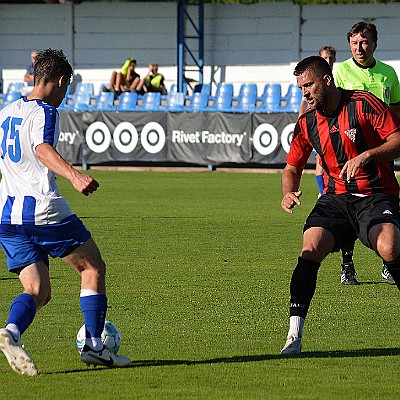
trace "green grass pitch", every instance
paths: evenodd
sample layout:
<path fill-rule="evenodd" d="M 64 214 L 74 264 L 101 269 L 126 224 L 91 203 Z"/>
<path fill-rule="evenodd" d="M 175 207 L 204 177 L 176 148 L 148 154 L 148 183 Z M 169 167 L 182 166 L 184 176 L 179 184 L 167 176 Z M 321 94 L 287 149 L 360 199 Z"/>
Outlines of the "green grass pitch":
<path fill-rule="evenodd" d="M 303 223 L 318 195 L 314 175 L 304 175 L 302 204 L 289 216 L 280 207 L 280 174 L 208 172 L 103 171 L 93 170 L 91 174 L 100 182 L 99 191 L 87 198 L 74 191 L 69 182 L 59 178 L 60 188 L 74 210 L 90 229 L 106 260 L 109 303 L 108 318 L 120 328 L 122 335 L 121 353 L 133 359 L 132 367 L 124 369 L 89 368 L 80 362 L 74 338 L 83 322 L 79 307 L 79 278 L 70 267 L 57 260 L 51 262 L 53 297 L 50 303 L 38 313 L 33 324 L 23 336 L 23 342 L 38 365 L 41 374 L 33 378 L 24 378 L 11 371 L 4 357 L 0 353 L 0 399 L 65 399 L 69 400 L 122 399 L 341 399 L 397 399 L 400 393 L 399 296 L 397 288 L 384 283 L 380 275 L 381 263 L 375 254 L 358 243 L 355 250 L 355 261 L 360 287 L 340 286 L 340 258 L 338 254 L 330 255 L 321 266 L 317 289 L 304 330 L 302 356 L 294 358 L 282 358 L 279 354 L 286 338 L 288 323 L 289 282 L 300 249 Z M 1 253 L 0 290 L 0 325 L 5 324 L 10 302 L 21 291 L 18 279 L 8 273 Z"/>

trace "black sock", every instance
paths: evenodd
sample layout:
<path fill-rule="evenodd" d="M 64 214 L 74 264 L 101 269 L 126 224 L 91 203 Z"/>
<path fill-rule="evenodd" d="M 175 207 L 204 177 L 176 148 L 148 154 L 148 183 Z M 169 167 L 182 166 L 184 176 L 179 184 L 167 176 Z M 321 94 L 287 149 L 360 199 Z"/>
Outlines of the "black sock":
<path fill-rule="evenodd" d="M 290 301 L 290 316 L 298 316 L 305 318 L 307 314 L 312 298 L 315 292 L 318 272 L 321 263 L 319 263 L 299 257 L 297 266 L 293 272 L 290 285 L 290 292 L 291 296 Z"/>
<path fill-rule="evenodd" d="M 397 258 L 397 259 L 392 262 L 385 262 L 386 265 L 388 269 L 396 284 L 400 291 L 400 257 Z"/>
<path fill-rule="evenodd" d="M 353 244 L 346 246 L 341 249 L 342 255 L 343 264 L 350 263 L 353 261 L 353 256 L 354 246 L 354 242 Z"/>

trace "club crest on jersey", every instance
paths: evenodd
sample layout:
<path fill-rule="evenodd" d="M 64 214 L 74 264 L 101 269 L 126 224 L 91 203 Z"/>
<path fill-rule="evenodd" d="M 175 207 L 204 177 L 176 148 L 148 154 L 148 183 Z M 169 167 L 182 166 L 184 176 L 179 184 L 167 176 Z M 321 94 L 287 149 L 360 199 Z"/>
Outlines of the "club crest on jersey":
<path fill-rule="evenodd" d="M 345 135 L 353 142 L 355 142 L 356 132 L 356 128 L 352 128 L 352 129 L 344 131 Z"/>

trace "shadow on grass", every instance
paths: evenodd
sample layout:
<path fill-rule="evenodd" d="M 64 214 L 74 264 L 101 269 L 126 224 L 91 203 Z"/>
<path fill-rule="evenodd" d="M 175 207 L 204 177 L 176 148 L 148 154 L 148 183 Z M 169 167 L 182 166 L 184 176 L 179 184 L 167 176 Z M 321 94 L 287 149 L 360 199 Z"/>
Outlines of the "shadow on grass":
<path fill-rule="evenodd" d="M 171 366 L 188 365 L 186 366 L 197 365 L 228 363 L 244 363 L 259 362 L 273 360 L 300 359 L 323 358 L 339 358 L 368 357 L 395 356 L 400 355 L 400 348 L 383 348 L 381 349 L 370 349 L 348 350 L 339 350 L 324 352 L 304 352 L 297 356 L 289 357 L 282 356 L 279 354 L 259 355 L 224 357 L 201 360 L 133 360 L 131 364 L 124 368 L 137 368 L 150 367 Z M 88 367 L 68 371 L 48 372 L 43 373 L 43 375 L 63 374 L 87 372 L 96 372 L 109 369 L 104 367 L 95 368 Z"/>

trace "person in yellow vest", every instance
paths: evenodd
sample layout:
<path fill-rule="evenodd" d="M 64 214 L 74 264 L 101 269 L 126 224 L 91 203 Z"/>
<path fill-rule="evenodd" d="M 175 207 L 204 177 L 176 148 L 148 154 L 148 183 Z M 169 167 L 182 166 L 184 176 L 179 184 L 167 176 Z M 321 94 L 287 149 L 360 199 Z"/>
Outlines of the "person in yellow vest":
<path fill-rule="evenodd" d="M 139 94 L 143 94 L 147 92 L 159 92 L 163 94 L 167 94 L 167 92 L 164 83 L 164 76 L 158 72 L 158 64 L 152 62 L 149 66 L 149 71 L 146 77 L 140 80 L 139 84 L 137 85 L 136 90 Z"/>
<path fill-rule="evenodd" d="M 122 67 L 119 71 L 113 71 L 110 80 L 109 88 L 104 91 L 114 91 L 116 95 L 120 94 L 127 91 L 135 91 L 140 81 L 140 75 L 135 71 L 136 65 L 136 60 L 133 58 L 128 58 L 125 62 Z"/>

